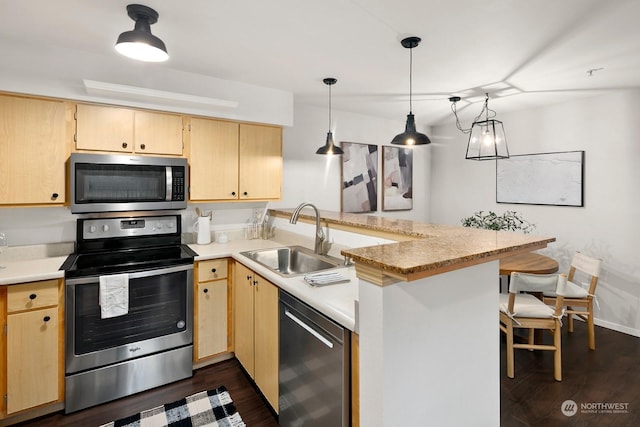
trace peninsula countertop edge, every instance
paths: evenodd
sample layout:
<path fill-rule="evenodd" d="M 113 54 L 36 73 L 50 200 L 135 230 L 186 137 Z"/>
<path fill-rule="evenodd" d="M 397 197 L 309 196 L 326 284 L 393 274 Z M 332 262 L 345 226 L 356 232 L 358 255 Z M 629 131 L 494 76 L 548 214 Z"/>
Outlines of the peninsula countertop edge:
<path fill-rule="evenodd" d="M 341 254 L 352 259 L 359 269 L 379 270 L 380 274 L 404 281 L 410 281 L 503 258 L 544 248 L 550 243 L 555 241 L 555 237 L 543 237 L 517 232 L 497 231 L 418 222 L 410 220 L 389 218 L 378 216 L 320 210 L 321 223 L 325 226 L 332 226 L 366 234 L 397 236 L 397 242 L 342 250 Z M 275 217 L 290 218 L 294 209 L 278 209 L 270 208 L 270 214 Z M 306 222 L 315 222 L 315 217 L 303 210 L 298 217 Z"/>

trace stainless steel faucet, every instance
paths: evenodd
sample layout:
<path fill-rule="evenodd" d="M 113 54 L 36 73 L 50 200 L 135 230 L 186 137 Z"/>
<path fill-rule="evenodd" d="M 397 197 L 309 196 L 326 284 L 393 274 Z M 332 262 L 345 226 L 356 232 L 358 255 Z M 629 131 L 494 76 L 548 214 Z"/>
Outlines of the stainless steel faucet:
<path fill-rule="evenodd" d="M 316 206 L 310 203 L 301 203 L 294 211 L 290 219 L 290 224 L 296 224 L 301 210 L 305 207 L 310 207 L 314 209 L 316 218 L 315 248 L 314 249 L 315 253 L 320 255 L 324 255 L 324 246 L 325 236 L 322 228 L 320 224 L 320 215 L 318 210 Z"/>

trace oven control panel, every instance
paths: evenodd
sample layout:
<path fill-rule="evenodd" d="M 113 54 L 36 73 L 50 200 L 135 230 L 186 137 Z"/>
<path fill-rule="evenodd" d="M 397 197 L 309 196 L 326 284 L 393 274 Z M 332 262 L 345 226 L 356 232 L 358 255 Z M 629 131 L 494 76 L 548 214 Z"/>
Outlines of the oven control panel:
<path fill-rule="evenodd" d="M 82 223 L 82 238 L 86 240 L 123 237 L 130 237 L 180 234 L 179 224 L 180 216 L 176 215 L 170 215 L 168 216 L 134 217 L 122 218 L 100 218 L 84 219 Z"/>

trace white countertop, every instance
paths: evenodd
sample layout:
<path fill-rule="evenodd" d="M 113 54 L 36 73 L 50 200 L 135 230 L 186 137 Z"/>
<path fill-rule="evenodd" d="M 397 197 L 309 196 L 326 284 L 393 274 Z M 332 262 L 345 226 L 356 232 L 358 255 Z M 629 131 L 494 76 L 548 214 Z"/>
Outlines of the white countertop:
<path fill-rule="evenodd" d="M 240 262 L 290 294 L 304 302 L 351 331 L 355 331 L 355 302 L 358 298 L 358 283 L 354 266 L 334 270 L 349 278 L 351 282 L 319 287 L 314 287 L 307 284 L 301 276 L 286 278 L 279 275 L 262 266 L 258 263 L 240 254 L 243 251 L 284 246 L 284 244 L 273 241 L 257 239 L 259 240 L 245 240 L 231 241 L 224 244 L 212 243 L 208 245 L 189 244 L 189 247 L 197 253 L 196 261 L 226 257 L 231 257 Z"/>
<path fill-rule="evenodd" d="M 255 239 L 257 240 L 236 240 L 224 244 L 214 243 L 203 245 L 192 244 L 187 245 L 198 254 L 194 261 L 200 261 L 209 259 L 230 257 L 237 260 L 253 270 L 285 291 L 298 298 L 349 330 L 355 331 L 355 302 L 358 298 L 358 291 L 357 280 L 354 267 L 342 268 L 334 270 L 349 278 L 351 282 L 319 287 L 314 287 L 307 284 L 301 276 L 286 278 L 272 272 L 259 264 L 239 254 L 243 251 L 284 246 L 284 244 L 268 240 Z M 0 264 L 7 267 L 0 270 L 0 285 L 6 285 L 58 278 L 64 277 L 64 271 L 58 270 L 65 260 L 67 256 L 56 256 L 17 260 L 6 260 Z"/>
<path fill-rule="evenodd" d="M 64 271 L 58 270 L 68 256 L 57 256 L 53 257 L 40 258 L 21 260 L 14 260 L 2 261 L 0 264 L 6 268 L 0 269 L 0 285 L 5 285 L 44 280 L 55 279 L 64 277 Z"/>

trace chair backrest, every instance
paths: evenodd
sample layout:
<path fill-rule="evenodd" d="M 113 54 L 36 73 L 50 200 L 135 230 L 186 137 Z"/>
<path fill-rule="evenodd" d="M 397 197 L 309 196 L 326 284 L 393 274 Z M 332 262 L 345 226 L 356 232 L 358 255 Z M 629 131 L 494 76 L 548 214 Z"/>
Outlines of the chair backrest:
<path fill-rule="evenodd" d="M 509 289 L 509 293 L 528 292 L 553 292 L 557 293 L 559 274 L 535 274 L 516 272 L 512 272 L 510 280 Z M 564 289 L 562 289 L 562 295 L 565 294 Z"/>
<path fill-rule="evenodd" d="M 566 295 L 567 279 L 567 275 L 563 274 L 532 274 L 528 273 L 512 272 L 510 278 L 508 307 L 507 307 L 509 314 L 514 312 L 515 297 L 518 292 L 537 292 L 541 293 L 547 291 L 555 292 L 557 296 L 554 315 L 562 317 L 563 312 L 564 296 Z"/>
<path fill-rule="evenodd" d="M 580 252 L 575 252 L 571 265 L 571 267 L 581 271 L 591 276 L 599 277 L 601 266 L 602 260 L 589 257 L 590 256 L 585 255 Z"/>
<path fill-rule="evenodd" d="M 602 260 L 590 257 L 579 252 L 575 252 L 571 265 L 568 278 L 569 281 L 573 281 L 576 271 L 579 271 L 589 276 L 590 276 L 589 291 L 589 295 L 594 295 L 601 268 Z"/>

